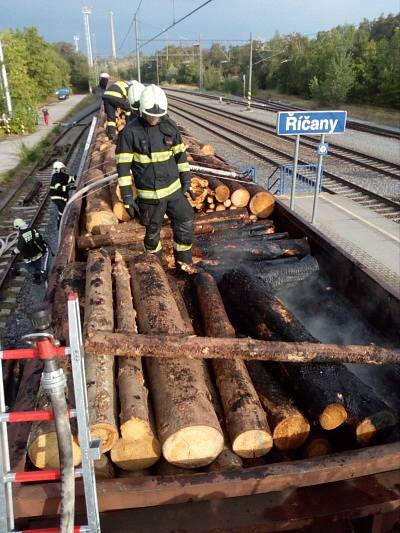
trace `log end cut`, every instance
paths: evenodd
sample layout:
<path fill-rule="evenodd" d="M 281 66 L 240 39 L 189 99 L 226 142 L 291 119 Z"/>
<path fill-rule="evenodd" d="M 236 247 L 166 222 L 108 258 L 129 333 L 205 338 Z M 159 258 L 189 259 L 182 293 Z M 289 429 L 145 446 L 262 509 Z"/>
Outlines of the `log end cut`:
<path fill-rule="evenodd" d="M 55 432 L 45 433 L 40 435 L 29 444 L 28 451 L 29 458 L 34 466 L 41 469 L 60 469 L 58 443 L 56 432 Z M 74 466 L 78 466 L 81 462 L 81 451 L 77 439 L 74 435 L 72 439 L 73 458 Z"/>
<path fill-rule="evenodd" d="M 133 471 L 142 470 L 151 466 L 158 461 L 161 455 L 161 448 L 158 439 L 154 437 L 147 439 L 140 439 L 132 441 L 126 441 L 120 437 L 111 451 L 111 460 L 119 467 L 124 470 Z"/>
<path fill-rule="evenodd" d="M 275 200 L 272 194 L 266 191 L 255 193 L 255 195 L 250 199 L 249 208 L 252 214 L 253 214 L 260 218 L 268 218 L 272 213 L 274 209 Z"/>
<path fill-rule="evenodd" d="M 186 468 L 196 468 L 206 466 L 213 462 L 223 449 L 224 443 L 224 439 L 222 433 L 218 429 L 208 426 L 194 426 L 185 427 L 173 433 L 164 443 L 162 449 L 164 457 L 169 463 Z"/>
<path fill-rule="evenodd" d="M 118 439 L 118 432 L 115 426 L 111 424 L 105 423 L 98 423 L 90 425 L 90 433 L 92 439 L 101 439 L 101 451 L 103 454 L 112 449 L 115 445 Z"/>
<path fill-rule="evenodd" d="M 332 446 L 330 442 L 327 438 L 321 437 L 317 437 L 310 440 L 306 446 L 303 454 L 304 458 L 309 458 L 321 456 L 330 454 L 332 451 Z"/>
<path fill-rule="evenodd" d="M 347 419 L 348 415 L 346 408 L 342 404 L 336 403 L 332 403 L 327 406 L 319 416 L 319 422 L 322 428 L 326 430 L 331 430 L 335 429 L 345 423 Z"/>
<path fill-rule="evenodd" d="M 307 420 L 300 414 L 298 415 L 294 415 L 284 419 L 274 428 L 273 437 L 274 445 L 281 450 L 289 450 L 296 449 L 302 445 L 308 437 L 310 430 L 310 426 Z"/>
<path fill-rule="evenodd" d="M 232 443 L 232 450 L 238 455 L 243 458 L 250 458 L 261 457 L 270 451 L 273 445 L 273 439 L 268 431 L 259 429 L 254 429 L 240 433 Z"/>
<path fill-rule="evenodd" d="M 356 428 L 356 435 L 357 441 L 360 445 L 364 446 L 368 445 L 378 432 L 387 428 L 395 426 L 397 424 L 398 420 L 394 412 L 389 410 L 384 410 L 364 419 Z"/>
<path fill-rule="evenodd" d="M 136 417 L 132 417 L 120 425 L 121 436 L 124 440 L 128 441 L 146 439 L 144 440 L 155 438 L 149 421 Z"/>
<path fill-rule="evenodd" d="M 100 459 L 94 461 L 94 467 L 95 471 L 96 479 L 110 479 L 115 477 L 115 470 L 110 460 L 106 454 L 102 454 Z"/>

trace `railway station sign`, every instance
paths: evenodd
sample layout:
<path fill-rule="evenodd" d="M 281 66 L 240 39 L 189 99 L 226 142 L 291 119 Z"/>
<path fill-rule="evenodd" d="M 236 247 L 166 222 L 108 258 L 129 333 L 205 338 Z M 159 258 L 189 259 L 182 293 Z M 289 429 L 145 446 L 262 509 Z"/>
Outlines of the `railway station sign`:
<path fill-rule="evenodd" d="M 329 134 L 340 134 L 345 132 L 347 113 L 346 111 L 298 111 L 294 112 L 279 112 L 277 119 L 277 134 L 281 136 L 290 135 L 295 135 L 312 134 L 316 135 Z"/>

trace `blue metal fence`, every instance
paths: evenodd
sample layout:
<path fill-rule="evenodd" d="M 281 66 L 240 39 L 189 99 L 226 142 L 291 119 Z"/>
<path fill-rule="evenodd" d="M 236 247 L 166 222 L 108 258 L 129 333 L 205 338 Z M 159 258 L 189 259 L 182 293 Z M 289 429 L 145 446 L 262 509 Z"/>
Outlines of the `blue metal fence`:
<path fill-rule="evenodd" d="M 279 172 L 278 176 L 274 172 L 267 180 L 266 185 L 268 190 L 272 193 L 278 195 L 286 195 L 290 193 L 292 187 L 293 173 L 293 164 L 281 165 L 279 168 Z M 296 193 L 301 193 L 314 192 L 317 174 L 317 164 L 307 164 L 305 165 L 298 165 L 296 187 Z M 322 170 L 322 175 L 319 191 L 321 193 L 323 178 L 323 168 Z"/>

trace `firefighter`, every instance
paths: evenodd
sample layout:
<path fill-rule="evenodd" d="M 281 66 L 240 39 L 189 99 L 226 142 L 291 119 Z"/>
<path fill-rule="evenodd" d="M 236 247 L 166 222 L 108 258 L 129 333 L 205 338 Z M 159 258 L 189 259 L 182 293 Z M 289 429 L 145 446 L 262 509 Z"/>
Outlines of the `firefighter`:
<path fill-rule="evenodd" d="M 53 170 L 52 179 L 50 187 L 50 197 L 56 206 L 58 211 L 57 228 L 59 228 L 62 215 L 68 200 L 69 191 L 75 187 L 75 182 L 76 176 L 67 174 L 65 165 L 59 161 L 53 162 Z"/>
<path fill-rule="evenodd" d="M 18 229 L 18 236 L 17 247 L 12 251 L 13 255 L 21 254 L 28 270 L 33 276 L 33 280 L 35 284 L 39 284 L 47 279 L 47 267 L 49 251 L 49 246 L 37 230 L 28 226 L 28 224 L 22 219 L 19 218 L 15 219 L 13 224 L 15 229 Z"/>
<path fill-rule="evenodd" d="M 129 87 L 128 92 L 128 99 L 131 109 L 131 113 L 129 121 L 135 118 L 139 116 L 140 97 L 142 93 L 145 88 L 145 86 L 136 80 L 132 80 Z"/>
<path fill-rule="evenodd" d="M 106 133 L 110 140 L 116 141 L 116 111 L 118 108 L 124 110 L 129 116 L 130 112 L 130 105 L 128 99 L 128 93 L 129 83 L 125 81 L 121 80 L 116 82 L 106 89 L 103 96 L 104 109 L 107 117 L 106 128 Z"/>
<path fill-rule="evenodd" d="M 174 253 L 177 266 L 179 261 L 191 264 L 192 257 L 193 225 L 193 210 L 184 194 L 190 192 L 191 180 L 189 164 L 187 160 L 186 147 L 182 142 L 180 133 L 176 125 L 167 115 L 167 99 L 163 90 L 156 85 L 149 85 L 143 91 L 140 98 L 140 116 L 129 122 L 119 137 L 116 153 L 118 180 L 125 207 L 132 218 L 139 210 L 140 221 L 146 227 L 144 246 L 146 252 L 161 256 L 160 232 L 165 212 L 171 221 L 174 238 Z M 132 189 L 132 175 L 138 194 L 138 205 L 133 198 Z"/>
<path fill-rule="evenodd" d="M 100 74 L 99 79 L 99 88 L 102 90 L 100 91 L 105 91 L 107 87 L 108 83 L 110 77 L 108 73 L 104 72 Z"/>

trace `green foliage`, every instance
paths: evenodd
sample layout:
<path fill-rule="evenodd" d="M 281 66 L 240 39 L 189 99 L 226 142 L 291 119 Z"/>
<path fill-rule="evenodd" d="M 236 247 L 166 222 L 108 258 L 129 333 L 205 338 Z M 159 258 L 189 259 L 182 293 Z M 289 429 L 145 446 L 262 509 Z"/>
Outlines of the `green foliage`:
<path fill-rule="evenodd" d="M 61 42 L 53 45 L 55 50 L 68 64 L 70 75 L 70 82 L 73 88 L 79 91 L 86 91 L 88 88 L 88 83 L 89 71 L 86 57 L 82 54 L 76 53 L 74 48 L 70 43 Z"/>
<path fill-rule="evenodd" d="M 320 32 L 314 39 L 297 33 L 284 36 L 277 33 L 268 41 L 253 40 L 253 75 L 252 86 L 253 94 L 258 89 L 264 90 L 269 89 L 306 98 L 311 97 L 323 104 L 334 105 L 346 102 L 374 104 L 399 108 L 400 76 L 400 15 L 390 14 L 371 21 L 365 20 L 357 27 L 350 25 L 339 26 L 329 31 Z M 249 44 L 228 47 L 214 43 L 209 50 L 202 48 L 203 87 L 210 90 L 221 90 L 239 95 L 243 93 L 242 76 L 246 75 L 248 83 L 249 63 Z M 199 74 L 199 50 L 197 45 L 186 47 L 170 47 L 159 51 L 159 80 L 185 84 L 198 84 Z M 156 83 L 155 58 L 143 59 L 148 66 L 143 68 L 145 82 Z M 137 76 L 135 68 L 127 79 Z"/>

